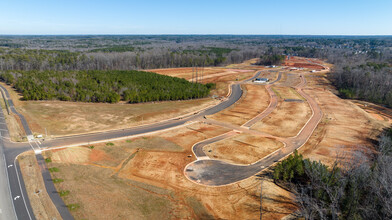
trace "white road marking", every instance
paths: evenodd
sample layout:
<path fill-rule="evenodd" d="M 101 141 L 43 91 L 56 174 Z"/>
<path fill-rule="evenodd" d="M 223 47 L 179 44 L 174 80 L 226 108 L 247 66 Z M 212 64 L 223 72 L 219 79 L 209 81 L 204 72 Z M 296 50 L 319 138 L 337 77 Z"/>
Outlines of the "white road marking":
<path fill-rule="evenodd" d="M 9 168 L 14 166 L 12 164 L 7 166 Z"/>
<path fill-rule="evenodd" d="M 42 149 L 41 148 L 37 142 L 38 141 L 34 141 L 34 142 L 38 148 L 38 149 Z"/>
<path fill-rule="evenodd" d="M 16 163 L 17 159 L 20 154 L 17 156 L 16 157 L 14 161 L 15 170 L 17 177 L 20 190 L 24 204 L 28 215 L 30 220 L 32 220 L 32 218 L 29 210 L 27 206 L 26 201 L 23 194 L 23 190 L 21 184 L 20 179 L 17 168 Z M 14 204 L 14 208 L 15 210 L 15 206 Z"/>
<path fill-rule="evenodd" d="M 14 196 L 14 200 L 15 200 L 19 198 L 20 198 L 20 196 L 16 196 L 15 198 Z"/>
<path fill-rule="evenodd" d="M 8 185 L 7 183 L 9 191 L 10 196 L 9 194 L 9 199 L 11 200 L 12 204 L 13 212 L 15 216 L 15 219 L 17 219 L 17 215 L 16 213 L 15 206 L 12 200 L 12 193 L 11 188 L 9 182 L 9 176 L 7 168 L 5 171 L 6 171 L 6 176 L 8 180 Z M 4 164 L 7 165 L 6 162 L 5 154 L 3 154 Z M 0 136 L 1 138 L 1 134 L 0 132 Z"/>

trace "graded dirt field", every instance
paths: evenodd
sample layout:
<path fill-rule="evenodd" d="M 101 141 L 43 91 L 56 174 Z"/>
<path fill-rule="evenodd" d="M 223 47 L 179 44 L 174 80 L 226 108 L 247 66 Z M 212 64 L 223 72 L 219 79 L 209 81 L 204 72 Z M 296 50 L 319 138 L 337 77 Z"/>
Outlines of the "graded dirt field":
<path fill-rule="evenodd" d="M 39 134 L 48 134 L 48 138 L 59 136 L 85 133 L 127 128 L 143 124 L 148 124 L 198 111 L 207 107 L 218 103 L 218 100 L 209 98 L 194 100 L 176 101 L 172 101 L 149 103 L 131 104 L 121 103 L 117 104 L 97 103 L 68 102 L 56 101 L 21 101 L 21 96 L 13 88 L 3 83 L 1 84 L 6 87 L 10 94 L 18 111 L 24 115 L 34 133 Z M 254 75 L 254 70 L 230 69 L 213 67 L 203 69 L 203 83 L 207 83 L 211 82 L 216 83 L 216 88 L 211 92 L 211 96 L 223 97 L 227 95 L 229 90 L 229 83 L 232 81 L 243 80 Z M 192 68 L 173 68 L 171 69 L 165 69 L 149 70 L 162 74 L 192 79 Z M 8 120 L 10 127 L 11 135 L 15 141 L 20 140 L 25 136 L 19 125 L 19 121 L 11 115 Z"/>
<path fill-rule="evenodd" d="M 260 189 L 262 188 L 262 203 L 263 219 L 280 219 L 296 211 L 293 195 L 289 192 L 273 183 L 270 176 L 256 175 L 244 180 L 227 185 L 216 187 L 210 187 L 190 181 L 184 174 L 185 166 L 196 159 L 192 152 L 192 146 L 200 141 L 220 135 L 233 129 L 196 122 L 180 128 L 151 135 L 132 139 L 50 151 L 44 154 L 53 161 L 49 166 L 59 168 L 59 172 L 53 173 L 53 177 L 65 180 L 56 184 L 57 189 L 71 191 L 64 199 L 66 204 L 76 204 L 80 207 L 70 212 L 78 219 L 246 219 L 260 219 Z M 281 137 L 295 136 L 302 128 L 311 116 L 312 111 L 306 101 L 292 87 L 299 83 L 299 73 L 304 74 L 307 82 L 304 92 L 310 95 L 319 105 L 323 113 L 323 119 L 305 145 L 298 150 L 307 158 L 329 164 L 342 149 L 347 152 L 359 149 L 358 145 L 371 146 L 369 137 L 374 138 L 390 123 L 374 116 L 368 109 L 362 109 L 348 100 L 339 99 L 326 77 L 326 70 L 310 74 L 309 70 L 298 71 L 276 70 L 284 72 L 282 79 L 273 86 L 279 100 L 277 108 L 269 115 L 250 128 Z M 246 164 L 254 162 L 284 146 L 273 139 L 262 138 L 244 132 L 230 138 L 205 146 L 204 150 L 209 157 L 235 163 Z M 268 105 L 269 96 L 262 85 L 245 84 L 246 94 L 236 105 L 213 116 L 213 120 L 240 126 L 245 117 L 251 118 Z M 219 80 L 218 86 L 227 87 L 227 83 L 254 73 L 226 74 L 215 72 L 215 76 L 204 80 Z M 295 58 L 290 62 L 315 64 L 331 67 L 327 64 L 313 59 Z M 278 72 L 266 72 L 260 76 L 275 79 Z M 230 116 L 222 116 L 226 111 Z M 236 67 L 246 68 L 245 64 Z"/>
<path fill-rule="evenodd" d="M 206 98 L 206 99 L 179 101 L 172 101 L 153 103 L 129 104 L 84 103 L 69 102 L 53 101 L 41 101 L 37 102 L 31 101 L 25 102 L 23 106 L 19 106 L 18 109 L 25 116 L 34 132 L 45 134 L 45 127 L 50 137 L 58 136 L 101 131 L 115 129 L 121 129 L 160 121 L 194 112 L 205 108 L 217 102 L 215 99 Z"/>
<path fill-rule="evenodd" d="M 286 87 L 274 86 L 272 89 L 277 96 L 279 97 L 280 101 L 289 100 L 299 100 L 306 101 L 302 96 L 295 91 L 296 90 L 290 87 Z"/>
<path fill-rule="evenodd" d="M 198 78 L 199 82 L 206 83 L 216 83 L 216 88 L 211 93 L 211 95 L 218 96 L 222 97 L 227 95 L 229 87 L 228 86 L 231 81 L 240 81 L 249 78 L 255 74 L 255 70 L 249 69 L 237 69 L 218 67 L 207 67 L 203 69 L 199 67 L 198 72 L 199 76 Z M 169 68 L 167 69 L 152 69 L 147 71 L 154 72 L 160 74 L 166 75 L 183 78 L 187 79 L 187 80 L 195 82 L 197 77 L 195 76 L 196 72 L 195 68 Z M 203 72 L 203 78 L 201 81 L 201 72 Z"/>
<path fill-rule="evenodd" d="M 268 138 L 260 137 L 248 134 L 243 133 L 230 138 L 207 145 L 203 149 L 210 158 L 222 160 L 230 163 L 247 165 L 248 164 L 254 163 L 263 158 L 269 154 L 279 149 L 284 146 L 281 142 Z"/>
<path fill-rule="evenodd" d="M 19 164 L 23 175 L 27 193 L 36 219 L 43 219 L 47 220 L 58 219 L 58 220 L 62 219 L 60 215 L 49 196 L 46 190 L 39 166 L 36 159 L 34 152 L 30 151 L 22 154 L 18 159 Z"/>
<path fill-rule="evenodd" d="M 314 74 L 316 75 L 307 77 L 308 83 L 310 87 L 307 92 L 315 99 L 321 108 L 324 114 L 322 121 L 317 128 L 307 143 L 300 150 L 305 156 L 317 161 L 320 160 L 324 163 L 331 164 L 338 154 L 349 154 L 364 147 L 370 150 L 372 145 L 371 140 L 376 138 L 384 128 L 389 125 L 377 119 L 348 100 L 341 99 L 334 94 L 336 92 L 330 85 L 324 74 Z"/>
<path fill-rule="evenodd" d="M 374 118 L 380 121 L 383 121 L 387 126 L 392 123 L 392 109 L 387 108 L 383 106 L 367 102 L 363 101 L 353 100 L 350 101 L 355 104 L 359 107 L 366 111 L 368 113 Z"/>
<path fill-rule="evenodd" d="M 276 86 L 292 87 L 298 85 L 300 82 L 300 77 L 298 73 L 294 73 L 291 72 L 287 73 L 283 73 L 282 76 L 281 80 L 275 83 Z"/>
<path fill-rule="evenodd" d="M 52 175 L 65 181 L 57 185 L 59 190 L 69 190 L 70 194 L 65 199 L 66 204 L 79 204 L 80 208 L 71 212 L 78 219 L 84 218 L 103 219 L 154 219 L 158 218 L 167 219 L 177 218 L 182 219 L 193 218 L 197 216 L 209 216 L 209 214 L 196 197 L 176 193 L 171 187 L 162 188 L 158 182 L 154 185 L 138 182 L 129 177 L 128 169 L 143 168 L 143 166 L 158 165 L 158 169 L 150 170 L 147 174 L 155 173 L 154 175 L 164 180 L 175 174 L 172 179 L 178 176 L 182 176 L 182 168 L 175 166 L 188 164 L 193 158 L 187 156 L 192 153 L 189 147 L 193 144 L 181 141 L 187 149 L 161 137 L 144 137 L 122 141 L 117 141 L 110 144 L 97 144 L 97 145 L 56 150 L 46 153 L 45 157 L 50 157 L 53 161 L 51 166 L 58 167 L 60 171 Z M 226 131 L 225 129 L 205 125 L 201 122 L 171 132 L 166 135 L 167 139 L 173 138 L 177 140 L 182 139 L 198 141 L 211 136 L 218 135 Z M 147 164 L 133 165 L 133 160 L 142 161 Z M 154 155 L 153 159 L 143 159 L 148 155 Z M 147 171 L 145 166 L 143 171 Z M 112 213 L 121 213 L 115 215 Z"/>
<path fill-rule="evenodd" d="M 323 63 L 319 61 L 315 62 L 315 59 L 304 58 L 300 57 L 290 56 L 290 59 L 286 58 L 284 65 L 290 67 L 305 68 L 313 70 L 322 70 L 326 69 L 320 64 Z"/>
<path fill-rule="evenodd" d="M 223 121 L 229 123 L 240 126 L 259 114 L 265 109 L 266 109 L 269 104 L 270 97 L 264 86 L 265 85 L 247 84 L 242 87 L 245 91 L 242 98 L 236 103 L 231 107 L 211 116 L 208 116 L 208 118 L 219 121 Z"/>
<path fill-rule="evenodd" d="M 182 128 L 162 133 L 158 135 L 120 141 L 116 141 L 111 144 L 97 144 L 92 147 L 76 147 L 48 152 L 45 156 L 52 158 L 52 167 L 58 167 L 60 171 L 54 174 L 56 178 L 61 178 L 65 181 L 57 184 L 58 190 L 70 190 L 69 195 L 65 197 L 66 204 L 78 204 L 79 208 L 70 212 L 78 219 L 86 218 L 91 219 L 156 219 L 258 219 L 260 214 L 260 181 L 258 177 L 253 177 L 235 184 L 219 187 L 204 187 L 187 180 L 183 173 L 184 167 L 194 159 L 190 149 L 196 142 L 225 133 L 227 129 L 200 123 L 196 123 Z M 282 217 L 294 211 L 294 205 L 287 203 L 278 204 L 277 199 L 290 201 L 290 194 L 284 190 L 271 187 L 272 191 L 264 189 L 264 208 L 269 211 L 264 216 L 274 219 Z M 266 187 L 268 183 L 264 182 L 262 186 Z"/>
<path fill-rule="evenodd" d="M 276 109 L 268 116 L 262 120 L 253 125 L 252 128 L 253 129 L 273 135 L 281 137 L 291 137 L 296 136 L 311 116 L 312 112 L 309 106 L 306 102 L 301 103 L 297 102 L 284 102 L 279 102 L 279 103 Z"/>

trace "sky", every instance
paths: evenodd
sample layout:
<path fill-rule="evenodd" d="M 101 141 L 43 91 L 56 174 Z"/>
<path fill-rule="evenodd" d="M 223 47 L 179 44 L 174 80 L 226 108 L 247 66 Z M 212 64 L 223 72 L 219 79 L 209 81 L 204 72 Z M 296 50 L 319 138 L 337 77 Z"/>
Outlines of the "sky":
<path fill-rule="evenodd" d="M 127 0 L 0 0 L 0 35 L 17 34 L 41 35 L 116 34 L 214 34 L 285 35 L 392 35 L 392 0 L 251 0 L 225 0 L 141 0 L 135 1 Z"/>

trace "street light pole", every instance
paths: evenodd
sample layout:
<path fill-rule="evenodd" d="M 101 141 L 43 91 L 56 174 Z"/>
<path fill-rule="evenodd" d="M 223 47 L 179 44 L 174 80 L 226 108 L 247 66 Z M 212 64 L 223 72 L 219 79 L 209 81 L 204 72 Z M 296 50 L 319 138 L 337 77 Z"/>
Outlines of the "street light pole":
<path fill-rule="evenodd" d="M 261 179 L 260 192 L 260 220 L 262 220 L 262 211 L 263 213 L 262 204 L 262 189 L 263 179 Z"/>

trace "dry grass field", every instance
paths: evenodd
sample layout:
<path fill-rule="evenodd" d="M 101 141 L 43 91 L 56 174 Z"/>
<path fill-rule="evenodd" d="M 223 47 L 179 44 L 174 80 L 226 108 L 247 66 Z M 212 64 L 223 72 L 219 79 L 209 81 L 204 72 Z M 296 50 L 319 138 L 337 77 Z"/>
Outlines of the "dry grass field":
<path fill-rule="evenodd" d="M 144 124 L 148 124 L 176 117 L 197 111 L 205 108 L 217 102 L 216 100 L 208 98 L 203 99 L 182 101 L 171 101 L 155 103 L 129 104 L 86 103 L 65 102 L 57 101 L 28 102 L 24 103 L 23 107 L 18 108 L 25 116 L 31 126 L 33 131 L 44 135 L 46 127 L 49 136 L 53 137 L 57 136 L 93 132 L 116 129 L 121 129 L 140 125 Z"/>
<path fill-rule="evenodd" d="M 296 136 L 301 129 L 306 123 L 312 114 L 311 110 L 309 106 L 306 102 L 302 103 L 294 102 L 280 102 L 275 110 L 268 116 L 261 121 L 257 122 L 252 128 L 253 129 L 273 135 L 281 137 L 289 137 Z"/>
<path fill-rule="evenodd" d="M 180 128 L 148 136 L 119 141 L 49 151 L 45 153 L 45 157 L 50 157 L 52 161 L 49 166 L 58 168 L 59 172 L 53 173 L 53 177 L 65 180 L 55 185 L 60 190 L 70 190 L 70 194 L 63 198 L 66 204 L 78 204 L 80 208 L 70 211 L 77 219 L 252 219 L 260 219 L 260 187 L 263 187 L 263 219 L 280 219 L 297 210 L 291 193 L 273 183 L 269 177 L 254 176 L 232 184 L 216 187 L 208 187 L 189 181 L 183 173 L 186 165 L 195 160 L 191 147 L 197 142 L 226 133 L 231 129 L 197 122 Z M 376 117 L 373 112 L 364 110 L 348 100 L 343 100 L 338 97 L 326 78 L 325 71 L 313 73 L 303 70 L 283 74 L 282 80 L 273 87 L 279 98 L 278 107 L 268 116 L 250 128 L 282 137 L 288 137 L 296 135 L 311 116 L 311 110 L 307 102 L 286 102 L 285 99 L 305 100 L 292 87 L 299 83 L 298 73 L 306 74 L 307 86 L 304 91 L 317 101 L 324 115 L 322 120 L 309 140 L 299 151 L 308 158 L 329 164 L 342 149 L 348 152 L 358 149 L 358 145 L 370 146 L 370 138 L 376 137 L 390 122 Z M 227 139 L 205 146 L 204 150 L 209 157 L 233 163 L 244 164 L 253 163 L 284 145 L 272 139 L 242 133 Z M 256 115 L 268 105 L 269 96 L 263 86 L 246 84 L 246 95 L 234 106 L 210 118 L 235 125 L 240 125 Z M 244 72 L 240 74 L 223 74 L 211 71 L 212 77 L 205 80 L 217 80 L 227 87 L 227 83 L 234 81 L 239 77 L 247 77 L 255 72 Z M 189 78 L 189 70 L 179 70 L 179 75 Z M 262 77 L 276 78 L 277 73 L 267 72 Z M 301 63 L 307 60 L 296 58 L 290 61 Z M 246 64 L 241 64 L 230 68 L 246 68 Z"/>
<path fill-rule="evenodd" d="M 50 166 L 57 167 L 61 170 L 53 175 L 57 178 L 63 178 L 64 182 L 57 184 L 58 190 L 69 190 L 70 194 L 64 198 L 66 204 L 79 204 L 80 207 L 72 212 L 76 219 L 88 218 L 93 219 L 153 219 L 157 218 L 164 219 L 259 219 L 259 208 L 260 180 L 256 176 L 235 184 L 219 187 L 203 187 L 188 180 L 183 174 L 184 166 L 194 160 L 194 156 L 189 157 L 192 145 L 201 140 L 219 135 L 229 130 L 201 123 L 197 123 L 169 132 L 165 132 L 158 135 L 113 142 L 113 144 L 98 144 L 93 147 L 84 146 L 48 152 L 45 156 L 51 158 L 53 162 Z M 290 194 L 282 189 L 272 186 L 272 191 L 264 190 L 266 208 L 271 212 L 264 215 L 273 218 L 282 217 L 290 213 L 295 207 L 290 201 Z M 264 185 L 272 185 L 265 180 Z M 279 203 L 279 199 L 288 203 Z"/>
<path fill-rule="evenodd" d="M 382 130 L 391 124 L 377 119 L 367 112 L 360 108 L 349 100 L 345 100 L 341 99 L 335 95 L 336 92 L 330 85 L 324 74 L 318 74 L 315 76 L 307 78 L 310 88 L 306 91 L 317 101 L 324 113 L 323 119 L 307 143 L 300 150 L 305 156 L 315 160 L 320 160 L 325 163 L 329 164 L 336 158 L 338 154 L 349 154 L 363 147 L 368 147 L 372 146 L 371 139 L 376 139 Z"/>
<path fill-rule="evenodd" d="M 217 100 L 209 98 L 194 100 L 131 104 L 121 103 L 115 104 L 50 101 L 21 101 L 21 96 L 12 88 L 6 84 L 2 83 L 10 93 L 10 94 L 18 111 L 24 115 L 34 133 L 41 134 L 45 134 L 45 128 L 49 138 L 60 136 L 127 128 L 143 124 L 148 124 L 198 111 L 219 102 Z M 204 78 L 203 83 L 213 82 L 216 83 L 216 89 L 211 92 L 211 95 L 222 97 L 227 95 L 230 82 L 233 81 L 246 79 L 254 75 L 254 70 L 231 69 L 215 67 L 213 68 L 204 68 Z M 164 69 L 148 70 L 161 74 L 185 78 L 189 80 L 192 78 L 192 68 L 174 68 L 170 69 Z M 20 121 L 11 115 L 8 120 L 13 140 L 21 140 L 25 136 L 19 125 Z"/>

